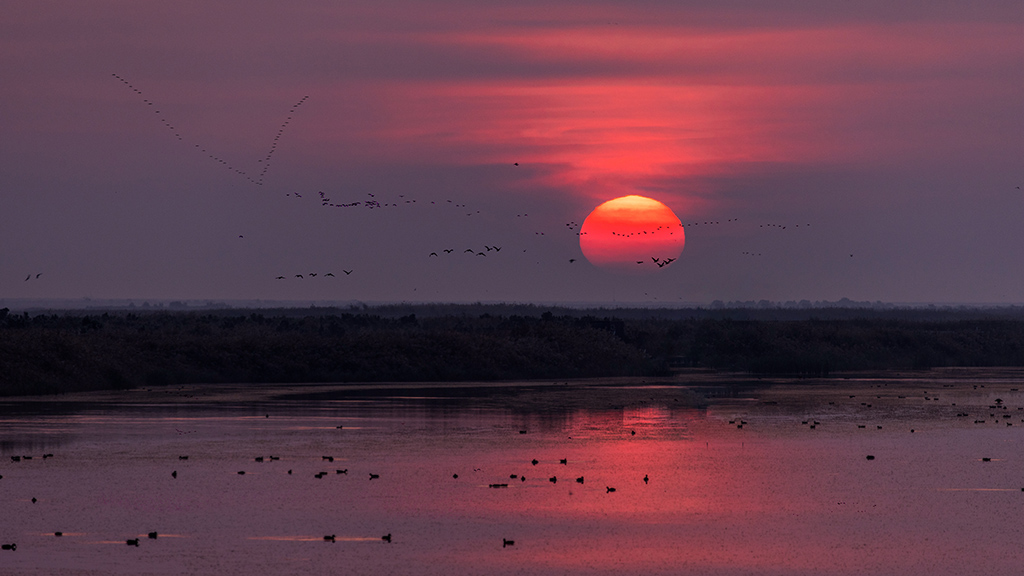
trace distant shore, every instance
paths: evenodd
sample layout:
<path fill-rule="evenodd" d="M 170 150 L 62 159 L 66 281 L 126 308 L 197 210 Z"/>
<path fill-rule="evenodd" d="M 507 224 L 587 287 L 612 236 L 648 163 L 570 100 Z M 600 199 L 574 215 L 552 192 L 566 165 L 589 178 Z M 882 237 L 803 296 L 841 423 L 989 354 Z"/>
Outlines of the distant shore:
<path fill-rule="evenodd" d="M 453 383 L 552 381 L 613 378 L 760 382 L 788 378 L 804 383 L 870 373 L 903 374 L 937 368 L 1024 367 L 1024 319 L 970 316 L 951 320 L 946 311 L 933 320 L 916 312 L 912 318 L 882 316 L 793 320 L 741 320 L 726 318 L 662 316 L 655 310 L 647 317 L 598 316 L 581 312 L 557 317 L 548 310 L 535 316 L 455 313 L 460 309 L 445 307 L 447 314 L 422 317 L 322 311 L 289 311 L 269 316 L 254 311 L 121 313 L 12 314 L 0 308 L 0 396 L 59 394 L 97 390 L 157 389 L 188 385 L 214 386 L 242 382 L 263 385 L 418 383 L 449 386 Z"/>

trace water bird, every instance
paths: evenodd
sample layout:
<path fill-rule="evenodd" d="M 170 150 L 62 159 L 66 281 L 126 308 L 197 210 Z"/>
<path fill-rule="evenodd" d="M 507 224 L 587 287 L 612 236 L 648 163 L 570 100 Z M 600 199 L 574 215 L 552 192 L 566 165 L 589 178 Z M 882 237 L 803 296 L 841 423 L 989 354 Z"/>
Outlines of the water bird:
<path fill-rule="evenodd" d="M 452 475 L 453 479 L 458 479 L 458 474 L 456 473 Z"/>
<path fill-rule="evenodd" d="M 516 474 L 511 474 L 510 477 L 510 479 L 517 479 L 518 477 L 518 475 Z"/>
<path fill-rule="evenodd" d="M 519 434 L 527 434 L 527 430 L 519 430 Z"/>
<path fill-rule="evenodd" d="M 287 473 L 290 475 L 291 475 L 293 471 L 290 468 Z"/>
<path fill-rule="evenodd" d="M 507 488 L 509 484 L 505 483 L 501 483 L 497 484 L 489 484 L 489 488 Z"/>
<path fill-rule="evenodd" d="M 16 551 L 17 547 L 16 543 L 12 543 L 10 544 L 6 544 L 0 545 L 0 549 L 5 550 Z"/>
<path fill-rule="evenodd" d="M 551 476 L 553 477 L 549 478 L 549 482 L 553 483 L 557 483 L 557 477 L 555 476 Z"/>
<path fill-rule="evenodd" d="M 503 538 L 503 548 L 507 547 L 508 546 L 512 546 L 516 543 L 512 540 L 510 540 Z"/>
<path fill-rule="evenodd" d="M 645 484 L 648 484 L 649 480 L 649 478 L 647 474 L 646 473 L 643 479 L 643 480 Z"/>
<path fill-rule="evenodd" d="M 19 462 L 21 461 L 21 457 L 19 456 L 11 456 L 12 463 L 13 462 Z"/>
<path fill-rule="evenodd" d="M 52 458 L 54 455 L 51 453 L 47 453 L 49 454 L 45 454 L 42 456 L 44 460 L 45 459 Z"/>
<path fill-rule="evenodd" d="M 136 539 L 132 539 L 126 540 L 126 544 L 130 546 L 134 546 L 138 547 L 139 545 L 139 538 L 134 538 Z"/>
<path fill-rule="evenodd" d="M 323 538 L 324 541 L 335 542 L 336 542 L 336 535 L 332 534 L 333 535 L 325 535 Z"/>
<path fill-rule="evenodd" d="M 612 487 L 606 487 L 606 493 L 611 493 L 616 491 L 616 488 Z"/>
<path fill-rule="evenodd" d="M 153 532 L 149 532 L 148 535 L 147 535 L 149 539 L 157 539 L 158 537 L 158 532 L 154 531 Z"/>
<path fill-rule="evenodd" d="M 238 471 L 237 474 L 240 475 L 244 475 L 245 473 L 245 471 Z"/>
<path fill-rule="evenodd" d="M 389 533 L 381 537 L 382 540 L 386 542 L 391 543 L 392 541 L 392 537 L 391 533 Z"/>
<path fill-rule="evenodd" d="M 37 500 L 34 496 L 31 500 L 31 501 L 33 504 L 37 502 Z"/>
<path fill-rule="evenodd" d="M 369 480 L 378 479 L 379 477 L 379 475 L 378 474 L 370 473 L 369 476 Z"/>
<path fill-rule="evenodd" d="M 989 457 L 983 457 L 982 460 L 984 462 L 990 462 L 991 460 L 991 458 Z"/>
<path fill-rule="evenodd" d="M 584 484 L 584 477 L 582 476 L 577 478 L 576 477 L 576 482 L 582 484 Z"/>
<path fill-rule="evenodd" d="M 347 475 L 348 469 L 338 469 L 337 471 L 336 469 L 336 474 L 343 474 Z"/>
<path fill-rule="evenodd" d="M 536 466 L 539 462 L 537 459 L 534 459 L 531 461 L 532 465 Z"/>
<path fill-rule="evenodd" d="M 177 474 L 176 470 L 174 471 L 172 471 L 172 478 L 177 478 Z"/>
<path fill-rule="evenodd" d="M 636 434 L 635 430 L 631 430 L 631 436 L 635 436 Z"/>
<path fill-rule="evenodd" d="M 329 462 L 333 462 L 334 460 L 333 456 L 322 456 L 322 460 L 325 460 Z"/>
<path fill-rule="evenodd" d="M 260 456 L 261 457 L 255 457 L 255 462 L 259 462 L 260 463 L 264 462 L 264 457 Z"/>
<path fill-rule="evenodd" d="M 559 462 L 564 465 L 567 465 L 567 459 L 560 459 Z"/>
<path fill-rule="evenodd" d="M 54 531 L 54 536 L 59 537 L 63 536 L 63 532 L 59 531 L 55 532 Z"/>
<path fill-rule="evenodd" d="M 874 460 L 875 458 L 875 456 L 871 455 L 867 455 L 866 458 L 868 460 Z"/>
<path fill-rule="evenodd" d="M 321 480 L 326 473 L 324 472 L 320 472 L 314 475 L 314 477 Z"/>
<path fill-rule="evenodd" d="M 189 456 L 185 455 L 181 456 L 178 456 L 179 460 L 188 460 Z"/>

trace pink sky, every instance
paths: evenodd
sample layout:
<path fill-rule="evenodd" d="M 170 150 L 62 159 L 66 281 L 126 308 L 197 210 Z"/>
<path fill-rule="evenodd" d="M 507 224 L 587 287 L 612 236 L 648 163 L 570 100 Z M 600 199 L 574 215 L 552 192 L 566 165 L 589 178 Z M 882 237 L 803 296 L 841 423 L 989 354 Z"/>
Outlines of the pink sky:
<path fill-rule="evenodd" d="M 515 4 L 441 1 L 420 3 L 266 3 L 40 2 L 7 7 L 0 28 L 0 179 L 6 205 L 0 220 L 0 296 L 329 300 L 452 300 L 703 302 L 714 300 L 854 299 L 911 302 L 1020 302 L 1024 204 L 1020 158 L 1024 139 L 1022 11 L 1014 4 L 861 3 L 831 7 L 809 2 L 632 2 Z M 599 203 L 626 194 L 646 194 L 672 207 L 684 223 L 729 221 L 729 225 L 687 226 L 687 248 L 671 271 L 640 281 L 567 261 L 581 256 L 573 228 Z M 491 244 L 509 246 L 486 262 L 426 257 L 444 248 L 479 249 Z M 286 119 L 262 187 L 253 185 L 208 156 L 212 155 L 254 175 Z M 277 275 L 356 269 L 335 284 L 274 281 Z M 376 211 L 322 206 L 319 190 L 334 204 L 376 200 L 397 205 Z M 134 84 L 141 97 L 110 76 L 114 72 Z M 309 97 L 288 119 L 290 106 Z"/>

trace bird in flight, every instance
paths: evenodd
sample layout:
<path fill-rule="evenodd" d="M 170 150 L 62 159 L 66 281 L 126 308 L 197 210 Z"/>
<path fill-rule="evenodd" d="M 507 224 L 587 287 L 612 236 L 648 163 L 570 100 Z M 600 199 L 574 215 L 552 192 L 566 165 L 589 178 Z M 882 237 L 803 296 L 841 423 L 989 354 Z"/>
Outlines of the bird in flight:
<path fill-rule="evenodd" d="M 443 250 L 445 253 L 449 253 L 453 252 L 453 249 L 447 249 Z"/>
<path fill-rule="evenodd" d="M 436 257 L 439 255 L 435 252 L 431 252 L 428 257 L 431 256 Z"/>
<path fill-rule="evenodd" d="M 281 280 L 279 279 L 285 279 L 285 277 L 283 276 L 278 276 L 275 279 Z"/>
<path fill-rule="evenodd" d="M 325 278 L 327 276 L 333 277 L 335 276 L 334 274 L 329 272 L 325 274 Z"/>
<path fill-rule="evenodd" d="M 311 277 L 315 277 L 318 275 L 315 273 L 309 273 L 309 276 Z"/>
<path fill-rule="evenodd" d="M 350 275 L 353 271 L 354 270 L 343 270 L 343 271 L 346 275 Z"/>
<path fill-rule="evenodd" d="M 296 274 L 295 276 L 296 278 L 300 278 L 300 279 L 304 278 L 303 275 L 299 274 Z"/>
<path fill-rule="evenodd" d="M 575 262 L 577 260 L 575 259 L 569 259 L 569 262 L 570 264 Z"/>

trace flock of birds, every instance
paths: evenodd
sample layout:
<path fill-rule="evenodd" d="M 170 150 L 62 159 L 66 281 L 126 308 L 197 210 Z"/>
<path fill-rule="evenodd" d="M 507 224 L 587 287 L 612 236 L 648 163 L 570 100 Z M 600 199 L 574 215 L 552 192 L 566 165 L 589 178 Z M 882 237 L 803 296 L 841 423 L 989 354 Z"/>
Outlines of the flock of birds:
<path fill-rule="evenodd" d="M 312 475 L 317 481 L 329 476 L 349 476 L 349 468 L 335 468 L 332 472 L 328 470 L 321 470 Z M 253 457 L 253 463 L 261 464 L 280 461 L 281 456 L 270 455 Z M 15 455 L 10 457 L 13 464 L 34 460 L 32 455 Z M 509 480 L 516 480 L 520 483 L 527 483 L 527 475 L 520 472 L 508 474 Z M 492 482 L 486 485 L 490 489 L 509 488 L 510 484 L 506 482 Z M 125 539 L 127 546 L 139 547 L 142 536 Z M 380 480 L 381 473 L 367 471 L 366 475 L 369 481 Z M 319 462 L 334 463 L 336 457 L 329 455 L 320 456 Z M 328 534 L 323 536 L 323 542 L 337 542 L 337 534 Z M 17 543 L 2 544 L 2 550 L 17 551 Z M 379 537 L 382 542 L 389 543 L 393 541 L 392 532 Z M 515 545 L 514 540 L 502 538 L 502 548 Z M 159 538 L 159 531 L 150 531 L 146 538 L 154 540 Z M 559 480 L 556 474 L 544 479 L 551 484 L 556 484 Z M 574 478 L 575 483 L 582 485 L 586 483 L 585 476 L 582 475 Z M 618 488 L 611 486 L 604 486 L 605 494 L 615 493 Z M 176 482 L 179 478 L 178 469 L 173 469 L 169 476 Z M 177 459 L 179 463 L 189 461 L 190 455 L 178 455 Z M 645 486 L 651 481 L 649 475 L 645 473 L 641 480 Z M 535 458 L 528 463 L 535 468 L 542 462 Z M 569 459 L 563 458 L 558 461 L 561 466 L 569 466 Z M 64 531 L 54 531 L 53 537 L 64 537 Z M 457 471 L 450 477 L 457 482 L 461 478 Z M 243 469 L 236 472 L 237 476 L 245 476 L 247 471 Z M 53 453 L 42 455 L 43 460 L 54 457 Z M 288 469 L 285 474 L 292 476 L 295 469 Z M 30 501 L 35 504 L 40 501 L 33 496 Z M 527 430 L 518 430 L 519 435 L 527 434 Z M 474 472 L 482 472 L 481 468 L 473 468 Z M 635 436 L 637 431 L 631 430 L 630 435 Z M 343 430 L 344 426 L 338 425 L 337 430 Z M 182 431 L 176 429 L 180 436 Z M 4 476 L 0 475 L 0 481 Z"/>
<path fill-rule="evenodd" d="M 216 164 L 257 186 L 263 186 L 274 157 L 296 113 L 309 99 L 308 95 L 302 97 L 289 108 L 284 119 L 278 127 L 265 153 L 255 163 L 257 168 L 245 169 L 236 162 L 232 162 L 214 153 L 202 143 L 191 141 L 176 124 L 171 122 L 159 106 L 126 78 L 113 72 L 112 77 L 120 82 L 137 96 L 141 102 L 175 138 L 203 154 Z M 398 195 L 397 199 L 384 200 L 371 193 L 362 199 L 335 200 L 327 192 L 320 190 L 314 194 L 295 191 L 286 192 L 285 196 L 297 199 L 318 199 L 320 207 L 335 209 L 366 209 L 370 210 L 430 205 L 447 206 L 468 217 L 481 215 L 482 211 L 451 199 L 424 200 L 420 202 L 415 198 Z M 670 226 L 662 226 L 649 230 L 612 231 L 611 234 L 625 239 L 666 234 L 670 236 L 677 234 L 675 228 L 713 226 L 738 222 L 740 218 L 731 218 L 723 221 L 697 221 Z M 651 254 L 651 263 L 641 259 L 637 264 L 653 264 L 662 269 L 676 258 L 660 258 Z M 581 230 L 582 224 L 575 221 L 565 223 L 566 230 L 578 237 L 589 233 Z M 790 227 L 800 228 L 801 224 L 772 224 L 759 224 L 762 229 L 785 230 Z M 274 275 L 278 281 L 289 278 L 300 279 L 317 276 L 312 274 Z M 763 256 L 763 252 L 743 251 L 742 256 Z M 547 236 L 546 231 L 536 229 L 533 234 L 536 238 Z M 528 213 L 515 214 L 515 218 L 528 218 Z M 473 251 L 473 255 L 486 256 L 488 252 Z M 576 263 L 577 257 L 568 258 L 569 264 Z M 441 257 L 442 252 L 431 252 L 431 256 Z M 514 167 L 519 167 L 519 162 L 511 162 Z M 802 224 L 807 228 L 811 224 Z"/>
<path fill-rule="evenodd" d="M 862 391 L 827 402 L 829 406 L 859 402 L 858 410 L 867 411 L 879 402 L 903 401 L 916 403 L 923 401 L 929 406 L 941 401 L 940 394 L 926 391 L 922 394 L 888 393 L 882 391 L 888 384 L 875 384 L 867 395 Z M 1024 406 L 1013 408 L 1001 398 L 995 398 L 985 408 L 974 406 L 982 413 L 974 414 L 974 424 L 994 423 L 999 426 L 1012 427 L 1015 419 L 1024 424 Z M 528 482 L 528 475 L 521 470 L 506 470 L 506 475 L 497 480 L 492 476 L 479 487 L 490 489 L 508 489 Z M 554 485 L 563 480 L 582 485 L 587 485 L 586 475 L 575 470 L 560 479 L 551 467 L 537 480 Z M 748 410 L 740 417 L 734 417 L 727 422 L 739 430 L 758 422 L 759 413 Z M 351 477 L 350 468 L 334 468 L 329 470 L 320 469 L 311 476 L 318 481 L 328 477 Z M 956 409 L 956 419 L 968 418 L 972 415 L 954 402 L 942 412 L 952 418 L 952 410 Z M 575 466 L 568 458 L 558 458 L 557 465 L 553 459 L 545 464 L 569 471 Z M 252 461 L 260 466 L 282 460 L 279 455 L 255 456 Z M 822 420 L 806 418 L 800 424 L 812 431 L 822 426 Z M 382 474 L 367 468 L 362 474 L 370 482 L 382 480 Z M 14 455 L 9 457 L 14 464 L 29 462 L 35 458 L 30 455 Z M 170 473 L 173 482 L 188 481 L 189 474 L 180 475 L 175 468 Z M 521 467 L 534 470 L 541 462 L 537 457 L 523 463 Z M 852 423 L 844 417 L 840 421 L 845 425 L 865 429 L 869 427 L 866 423 Z M 457 471 L 451 474 L 452 481 L 465 481 L 466 472 Z M 140 546 L 141 535 L 125 539 L 128 546 Z M 652 480 L 646 472 L 641 479 L 637 473 L 637 484 L 649 485 Z M 324 454 L 316 461 L 333 464 L 336 457 Z M 618 486 L 602 485 L 605 494 L 617 493 Z M 338 537 L 335 533 L 322 536 L 324 542 L 336 542 Z M 394 540 L 391 532 L 380 536 L 380 541 L 390 543 Z M 515 540 L 502 537 L 502 548 L 515 545 Z M 17 551 L 17 543 L 3 544 L 3 550 Z M 976 458 L 981 462 L 997 461 L 989 455 Z M 189 461 L 189 455 L 178 455 L 177 460 L 181 463 Z M 148 539 L 156 539 L 160 536 L 156 530 L 147 534 Z M 956 384 L 942 384 L 944 391 L 956 388 Z M 778 423 L 777 415 L 768 415 L 768 422 Z M 53 459 L 54 453 L 41 455 L 41 460 Z M 974 391 L 985 388 L 985 384 L 973 384 Z M 777 402 L 765 401 L 757 406 L 771 406 Z M 236 471 L 238 476 L 245 476 L 247 472 L 244 468 Z M 883 430 L 882 424 L 872 424 L 871 429 Z M 53 537 L 64 537 L 64 532 L 54 531 Z M 877 458 L 872 454 L 867 454 L 865 460 L 872 461 Z M 283 474 L 294 475 L 295 469 L 287 469 Z M 636 429 L 629 431 L 629 437 L 636 437 Z M 1010 393 L 1019 393 L 1019 388 L 1009 388 Z M 480 468 L 473 468 L 473 473 L 481 472 L 488 474 Z M 525 429 L 519 429 L 518 434 L 523 435 L 529 432 Z M 41 501 L 32 496 L 31 501 L 33 505 Z M 345 430 L 344 426 L 338 425 L 337 430 Z M 917 431 L 913 428 L 909 428 L 910 434 Z M 941 404 L 934 404 L 938 408 Z"/>
<path fill-rule="evenodd" d="M 278 145 L 293 117 L 290 115 L 295 113 L 301 105 L 310 97 L 306 95 L 289 108 L 287 117 L 277 131 L 266 153 L 263 157 L 257 160 L 257 164 L 262 164 L 261 170 L 257 174 L 252 174 L 208 150 L 204 144 L 190 142 L 193 148 L 206 155 L 211 160 L 231 172 L 242 177 L 252 184 L 259 186 L 263 186 L 265 176 L 270 167 L 273 154 L 278 150 Z M 181 133 L 179 128 L 172 124 L 152 100 L 143 97 L 143 92 L 130 83 L 127 79 L 113 72 L 112 76 L 123 84 L 139 97 L 143 104 L 154 107 L 153 112 L 159 120 L 174 136 L 178 140 L 184 142 L 185 138 Z"/>
<path fill-rule="evenodd" d="M 291 276 L 291 278 L 300 279 L 322 277 L 320 278 L 333 277 L 337 277 L 331 272 L 321 274 L 312 272 L 311 273 L 301 274 L 295 274 Z M 274 278 L 278 280 L 285 280 L 289 278 L 288 276 L 280 275 Z M 342 271 L 346 276 L 352 274 L 354 270 L 343 270 Z"/>

